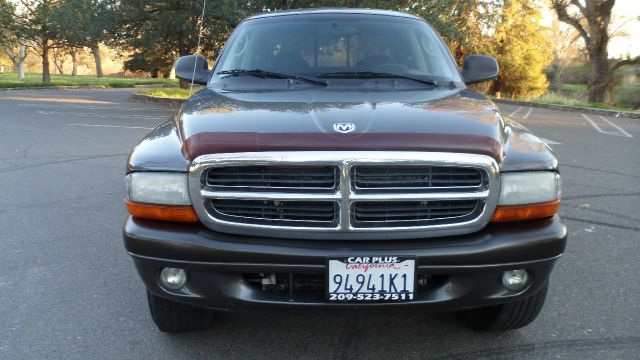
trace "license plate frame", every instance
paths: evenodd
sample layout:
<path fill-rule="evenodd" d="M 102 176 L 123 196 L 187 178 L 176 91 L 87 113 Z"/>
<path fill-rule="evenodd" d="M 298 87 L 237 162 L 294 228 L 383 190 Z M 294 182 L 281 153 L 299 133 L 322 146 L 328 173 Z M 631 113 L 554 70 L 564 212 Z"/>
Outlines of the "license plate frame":
<path fill-rule="evenodd" d="M 353 256 L 331 257 L 327 258 L 326 277 L 325 281 L 326 287 L 326 300 L 331 303 L 388 303 L 409 302 L 415 299 L 416 279 L 416 258 L 411 256 Z M 335 275 L 342 275 L 341 283 L 345 284 L 337 286 Z M 361 284 L 362 277 L 357 276 L 363 274 L 365 283 L 362 287 Z M 395 283 L 395 290 L 391 287 L 391 283 Z M 402 290 L 398 290 L 398 286 L 402 286 Z M 359 288 L 354 291 L 354 285 Z M 393 281 L 392 274 L 396 275 Z M 406 275 L 406 280 L 402 275 Z M 382 280 L 379 275 L 383 275 Z M 339 268 L 341 265 L 344 269 Z"/>

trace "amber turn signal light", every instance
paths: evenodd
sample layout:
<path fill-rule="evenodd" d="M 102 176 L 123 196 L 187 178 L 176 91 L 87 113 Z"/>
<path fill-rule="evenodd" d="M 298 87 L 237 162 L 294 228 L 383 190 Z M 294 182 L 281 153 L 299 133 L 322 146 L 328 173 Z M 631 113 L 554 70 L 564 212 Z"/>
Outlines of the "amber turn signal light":
<path fill-rule="evenodd" d="M 150 204 L 134 202 L 128 199 L 125 199 L 125 204 L 129 213 L 134 217 L 137 218 L 162 221 L 171 222 L 178 222 L 189 223 L 198 222 L 197 216 L 192 206 L 180 206 L 168 205 Z"/>
<path fill-rule="evenodd" d="M 516 205 L 507 205 L 497 206 L 496 210 L 490 222 L 508 222 L 539 219 L 550 217 L 557 213 L 560 206 L 560 199 L 554 201 L 534 204 Z"/>

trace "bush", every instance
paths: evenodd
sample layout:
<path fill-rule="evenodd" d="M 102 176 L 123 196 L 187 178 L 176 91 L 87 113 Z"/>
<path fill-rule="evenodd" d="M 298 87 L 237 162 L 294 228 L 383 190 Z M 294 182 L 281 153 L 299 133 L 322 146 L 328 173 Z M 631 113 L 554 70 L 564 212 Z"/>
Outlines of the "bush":
<path fill-rule="evenodd" d="M 623 85 L 615 89 L 613 93 L 613 99 L 615 104 L 630 108 L 636 109 L 640 108 L 640 85 L 633 84 L 631 85 Z"/>
<path fill-rule="evenodd" d="M 587 84 L 588 82 L 589 70 L 589 66 L 586 64 L 581 64 L 579 65 L 575 65 L 567 67 L 562 74 L 562 83 L 583 84 Z"/>

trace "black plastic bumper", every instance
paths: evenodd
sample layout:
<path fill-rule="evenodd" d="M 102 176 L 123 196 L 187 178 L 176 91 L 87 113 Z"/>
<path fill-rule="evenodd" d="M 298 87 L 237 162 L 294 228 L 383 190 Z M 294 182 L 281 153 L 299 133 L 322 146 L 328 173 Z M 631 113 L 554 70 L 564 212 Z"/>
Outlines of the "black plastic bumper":
<path fill-rule="evenodd" d="M 125 247 L 133 257 L 139 273 L 149 290 L 157 295 L 189 304 L 224 310 L 297 309 L 406 309 L 430 311 L 448 311 L 507 302 L 535 294 L 547 280 L 555 261 L 564 251 L 567 234 L 566 228 L 559 216 L 548 219 L 523 223 L 492 225 L 481 232 L 464 236 L 410 240 L 376 241 L 345 241 L 295 240 L 227 235 L 211 231 L 200 225 L 173 224 L 128 218 L 124 227 Z M 328 257 L 375 255 L 416 256 L 416 275 L 425 279 L 425 285 L 417 287 L 414 301 L 402 303 L 347 304 L 327 302 L 324 292 L 296 292 L 293 285 L 286 293 L 266 291 L 250 281 L 252 276 L 264 273 L 297 278 L 323 278 Z M 158 274 L 163 267 L 175 267 L 187 269 L 190 281 L 184 290 L 170 292 L 158 285 Z M 500 281 L 503 270 L 523 268 L 529 270 L 533 280 L 528 287 L 516 293 L 505 290 Z"/>

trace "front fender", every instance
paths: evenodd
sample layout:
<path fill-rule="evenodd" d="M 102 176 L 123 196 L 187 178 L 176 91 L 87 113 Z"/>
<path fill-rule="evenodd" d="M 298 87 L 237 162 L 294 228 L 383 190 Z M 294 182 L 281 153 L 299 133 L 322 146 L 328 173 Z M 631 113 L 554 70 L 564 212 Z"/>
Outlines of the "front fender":
<path fill-rule="evenodd" d="M 183 145 L 175 119 L 172 118 L 165 122 L 160 124 L 150 132 L 134 148 L 129 156 L 127 164 L 127 173 L 142 171 L 159 171 L 182 172 L 188 172 L 189 162 L 184 156 L 182 152 L 182 145 Z"/>

